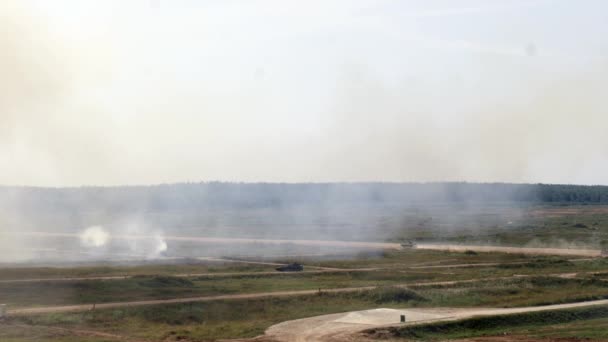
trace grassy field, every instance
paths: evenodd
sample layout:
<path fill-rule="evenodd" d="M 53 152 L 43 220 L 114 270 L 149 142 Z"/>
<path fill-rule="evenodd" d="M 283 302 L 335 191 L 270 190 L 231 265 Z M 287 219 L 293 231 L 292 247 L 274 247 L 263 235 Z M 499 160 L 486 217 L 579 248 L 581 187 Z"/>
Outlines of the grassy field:
<path fill-rule="evenodd" d="M 260 265 L 249 265 L 229 263 L 212 263 L 194 260 L 185 260 L 175 264 L 166 264 L 157 263 L 145 265 L 127 266 L 121 266 L 109 264 L 105 265 L 73 267 L 4 267 L 0 273 L 0 280 L 19 279 L 42 279 L 84 277 L 123 276 L 164 275 L 229 272 L 231 273 L 246 272 L 273 271 L 275 267 Z"/>
<path fill-rule="evenodd" d="M 398 251 L 388 252 L 381 256 L 361 260 L 361 267 L 378 267 L 378 270 L 363 272 L 332 272 L 316 274 L 281 273 L 271 276 L 265 274 L 257 275 L 251 270 L 258 270 L 257 266 L 249 267 L 230 265 L 223 269 L 217 266 L 213 272 L 242 271 L 243 275 L 178 277 L 167 275 L 141 275 L 125 279 L 103 280 L 84 280 L 63 282 L 51 281 L 16 283 L 0 283 L 0 300 L 11 308 L 22 307 L 82 304 L 176 298 L 294 290 L 306 290 L 421 283 L 509 277 L 516 275 L 545 275 L 574 272 L 608 271 L 608 261 L 599 259 L 572 262 L 563 258 L 526 256 L 495 253 L 480 253 L 474 254 L 433 251 Z M 465 267 L 430 269 L 408 269 L 409 266 L 422 264 L 422 260 L 433 265 L 492 262 L 505 264 L 480 267 Z M 153 266 L 161 270 L 161 274 L 179 274 L 186 269 L 195 273 L 202 271 L 191 266 L 173 265 Z M 356 266 L 357 260 L 317 262 L 317 265 L 351 268 Z M 115 268 L 104 267 L 102 272 L 109 274 L 124 271 L 124 267 Z M 138 267 L 124 273 L 141 274 L 142 269 L 150 273 L 154 269 Z M 13 274 L 17 273 L 24 278 L 34 277 L 23 270 L 8 270 Z M 73 273 L 67 273 L 65 269 L 59 269 L 70 277 L 83 273 L 82 269 L 75 269 Z M 94 270 L 87 268 L 87 274 L 95 274 Z M 39 269 L 33 269 L 34 274 L 39 275 Z M 201 266 L 202 270 L 208 270 L 208 266 Z M 445 289 L 446 294 L 453 290 Z"/>
<path fill-rule="evenodd" d="M 126 335 L 134 337 L 158 340 L 169 338 L 180 339 L 207 339 L 251 337 L 261 334 L 268 326 L 285 320 L 294 319 L 329 313 L 363 309 L 379 305 L 388 306 L 400 306 L 425 300 L 414 293 L 406 290 L 383 289 L 374 291 L 364 291 L 360 293 L 330 294 L 326 293 L 319 295 L 233 301 L 220 301 L 200 303 L 178 304 L 109 310 L 98 310 L 87 313 L 68 313 L 30 316 L 11 319 L 10 323 L 30 324 L 40 326 L 52 326 L 70 329 L 88 329 Z"/>
<path fill-rule="evenodd" d="M 110 264 L 95 266 L 63 267 L 5 267 L 0 269 L 0 280 L 110 276 L 130 276 L 125 279 L 27 282 L 19 283 L 0 282 L 0 302 L 8 304 L 10 308 L 147 300 L 294 290 L 310 290 L 368 286 L 381 286 L 375 290 L 268 298 L 228 300 L 107 309 L 82 312 L 45 314 L 9 317 L 0 323 L 0 341 L 19 342 L 47 341 L 60 342 L 87 341 L 210 341 L 219 339 L 255 337 L 271 325 L 288 320 L 324 314 L 383 307 L 391 308 L 478 307 L 510 307 L 533 306 L 608 298 L 608 260 L 495 253 L 464 253 L 424 250 L 403 250 L 359 254 L 338 258 L 272 258 L 264 261 L 288 262 L 297 261 L 304 263 L 306 270 L 313 270 L 311 266 L 347 269 L 374 268 L 366 271 L 313 273 L 265 274 L 274 271 L 273 265 L 204 262 L 192 260 L 182 260 L 169 264 L 144 263 L 129 265 Z M 428 221 L 426 213 L 412 212 L 414 227 L 406 227 L 404 235 L 431 241 L 436 240 L 473 243 L 497 243 L 509 245 L 555 245 L 563 242 L 592 246 L 608 232 L 608 212 L 605 207 L 581 206 L 572 211 L 560 211 L 560 207 L 522 209 L 510 214 L 490 214 L 474 220 L 464 214 L 454 219 L 463 226 L 458 230 L 442 230 L 443 216 Z M 376 337 L 394 340 L 440 340 L 509 334 L 542 338 L 571 337 L 607 340 L 608 308 L 567 310 L 559 313 L 521 314 L 506 318 L 483 318 L 374 333 Z M 415 285 L 421 283 L 463 281 L 456 283 Z M 187 276 L 201 273 L 216 274 L 208 276 Z M 409 283 L 407 288 L 393 286 Z"/>
<path fill-rule="evenodd" d="M 438 241 L 468 244 L 472 243 L 537 247 L 557 247 L 576 246 L 590 248 L 599 248 L 600 241 L 608 239 L 608 205 L 573 205 L 569 206 L 551 205 L 523 206 L 525 207 L 495 205 L 486 207 L 468 208 L 439 207 L 433 211 L 413 211 L 409 213 L 407 225 L 399 236 L 422 241 Z"/>
<path fill-rule="evenodd" d="M 441 286 L 411 290 L 388 287 L 352 293 L 325 293 L 287 298 L 273 298 L 249 300 L 230 300 L 201 303 L 179 304 L 118 309 L 96 310 L 92 312 L 49 314 L 10 319 L 12 323 L 59 327 L 70 329 L 85 329 L 154 340 L 163 340 L 171 337 L 198 340 L 224 338 L 251 337 L 261 334 L 269 326 L 282 321 L 323 314 L 380 307 L 474 307 L 481 306 L 508 307 L 551 304 L 601 298 L 608 298 L 608 283 L 596 280 L 564 279 L 559 280 L 539 277 L 500 282 L 487 282 L 471 283 L 464 286 Z M 578 295 L 583 288 L 585 297 Z"/>

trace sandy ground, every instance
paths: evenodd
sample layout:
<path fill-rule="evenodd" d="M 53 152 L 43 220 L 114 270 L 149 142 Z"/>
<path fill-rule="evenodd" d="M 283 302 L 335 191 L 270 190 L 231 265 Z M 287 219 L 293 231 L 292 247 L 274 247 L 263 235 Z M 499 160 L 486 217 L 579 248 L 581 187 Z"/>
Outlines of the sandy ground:
<path fill-rule="evenodd" d="M 419 324 L 424 323 L 469 318 L 474 316 L 495 315 L 562 309 L 599 305 L 608 305 L 608 300 L 598 300 L 586 302 L 519 308 L 482 308 L 460 309 L 447 308 L 415 309 L 375 309 L 319 316 L 284 322 L 270 327 L 266 332 L 266 339 L 283 342 L 324 341 L 352 341 L 364 338 L 354 336 L 361 331 L 376 327 Z M 399 323 L 400 315 L 405 315 L 407 323 Z"/>

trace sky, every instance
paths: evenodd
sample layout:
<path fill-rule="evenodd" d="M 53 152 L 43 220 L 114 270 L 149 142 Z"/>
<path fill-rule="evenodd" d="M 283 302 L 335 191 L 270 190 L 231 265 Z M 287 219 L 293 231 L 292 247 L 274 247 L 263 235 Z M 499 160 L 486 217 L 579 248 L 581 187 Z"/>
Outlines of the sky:
<path fill-rule="evenodd" d="M 455 181 L 608 184 L 608 62 L 608 3 L 599 0 L 459 1 L 336 0 L 172 1 L 6 0 L 0 6 L 0 185 L 66 186 L 146 184 L 191 181 L 300 182 L 353 181 Z"/>

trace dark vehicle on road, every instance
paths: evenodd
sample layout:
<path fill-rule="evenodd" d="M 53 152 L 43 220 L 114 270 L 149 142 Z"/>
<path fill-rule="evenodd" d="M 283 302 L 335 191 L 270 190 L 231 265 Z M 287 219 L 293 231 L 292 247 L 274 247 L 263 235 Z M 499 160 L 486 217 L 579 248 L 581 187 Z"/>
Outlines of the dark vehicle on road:
<path fill-rule="evenodd" d="M 276 268 L 277 271 L 284 272 L 296 272 L 303 271 L 303 265 L 302 265 L 298 263 L 290 263 L 290 264 Z"/>
<path fill-rule="evenodd" d="M 416 243 L 414 241 L 410 240 L 406 240 L 400 243 L 400 244 L 402 248 L 416 248 Z"/>

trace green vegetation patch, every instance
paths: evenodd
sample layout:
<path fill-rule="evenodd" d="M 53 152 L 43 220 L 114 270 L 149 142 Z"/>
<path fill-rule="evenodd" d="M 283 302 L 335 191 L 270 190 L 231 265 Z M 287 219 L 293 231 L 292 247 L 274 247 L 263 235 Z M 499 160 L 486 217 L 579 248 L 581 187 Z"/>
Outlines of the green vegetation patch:
<path fill-rule="evenodd" d="M 192 340 L 249 337 L 260 335 L 270 326 L 283 321 L 325 314 L 367 309 L 375 307 L 380 303 L 386 307 L 401 307 L 414 306 L 426 299 L 413 291 L 401 288 L 382 287 L 378 289 L 345 293 L 337 293 L 321 292 L 315 295 L 244 300 L 231 300 L 208 302 L 199 302 L 122 308 L 118 309 L 100 309 L 84 313 L 64 313 L 44 314 L 10 318 L 12 322 L 22 324 L 87 329 L 119 334 L 137 338 L 167 340 Z"/>
<path fill-rule="evenodd" d="M 354 294 L 355 299 L 369 300 L 377 304 L 396 303 L 419 302 L 427 301 L 428 300 L 417 293 L 411 290 L 399 287 L 394 287 L 389 286 L 385 287 L 381 287 L 367 291 L 361 291 Z"/>

